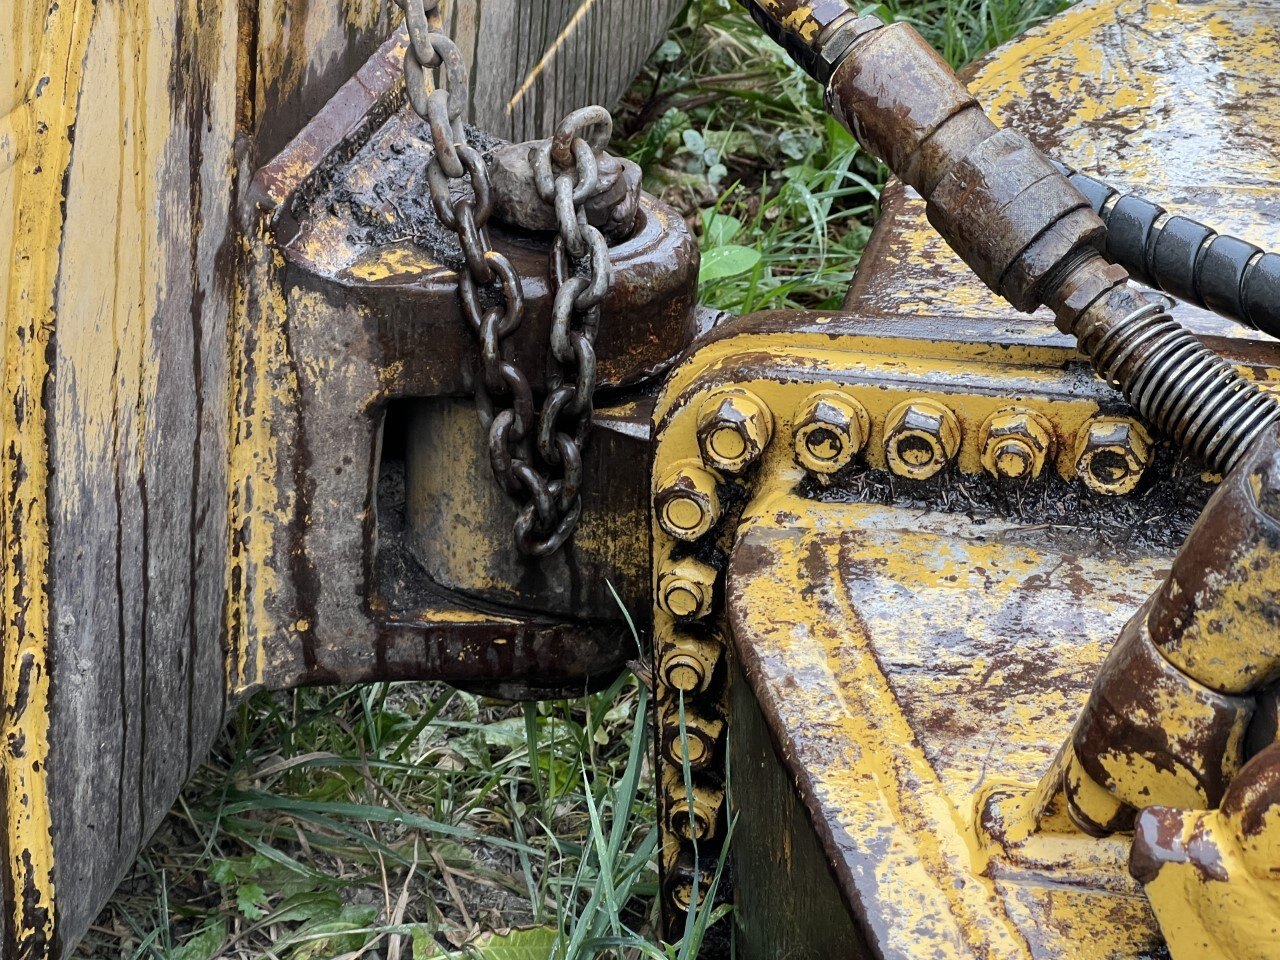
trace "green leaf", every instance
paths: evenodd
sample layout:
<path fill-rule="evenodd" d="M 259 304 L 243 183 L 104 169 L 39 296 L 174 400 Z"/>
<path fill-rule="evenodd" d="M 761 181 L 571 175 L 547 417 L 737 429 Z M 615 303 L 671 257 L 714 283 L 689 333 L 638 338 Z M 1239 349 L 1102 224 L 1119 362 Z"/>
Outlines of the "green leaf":
<path fill-rule="evenodd" d="M 210 878 L 214 881 L 221 884 L 233 884 L 238 878 L 234 864 L 229 860 L 221 859 L 213 862 L 210 868 L 209 873 Z"/>
<path fill-rule="evenodd" d="M 673 39 L 666 39 L 658 48 L 653 56 L 653 60 L 660 63 L 668 63 L 673 62 L 681 57 L 681 49 L 679 43 Z"/>
<path fill-rule="evenodd" d="M 266 916 L 267 895 L 263 888 L 256 883 L 246 883 L 240 885 L 236 891 L 237 908 L 242 915 L 251 920 L 259 920 Z"/>
<path fill-rule="evenodd" d="M 450 958 L 473 960 L 548 960 L 557 942 L 558 932 L 552 927 L 537 927 L 482 934 L 467 944 L 460 951 L 442 951 L 425 927 L 414 928 L 412 935 L 413 960 L 446 960 Z"/>
<path fill-rule="evenodd" d="M 740 275 L 753 269 L 761 261 L 761 254 L 757 249 L 730 244 L 711 248 L 703 254 L 699 274 L 699 282 L 704 283 Z"/>
<path fill-rule="evenodd" d="M 428 927 L 424 925 L 415 925 L 411 933 L 412 951 L 412 960 L 434 960 L 440 956 L 440 950 Z"/>
<path fill-rule="evenodd" d="M 685 148 L 697 158 L 700 159 L 703 152 L 706 148 L 705 140 L 701 132 L 691 129 L 687 129 L 682 133 L 682 138 Z"/>
<path fill-rule="evenodd" d="M 293 895 L 278 905 L 272 914 L 271 920 L 276 923 L 285 922 L 311 923 L 332 921 L 340 917 L 343 905 L 337 893 L 310 891 Z"/>
<path fill-rule="evenodd" d="M 212 960 L 221 949 L 225 941 L 227 932 L 225 920 L 218 920 L 205 927 L 170 954 L 171 960 Z"/>
<path fill-rule="evenodd" d="M 370 927 L 378 911 L 373 907 L 348 905 L 342 909 L 339 920 L 309 924 L 297 931 L 296 937 L 300 941 L 290 956 L 290 960 L 325 960 L 358 950 L 365 946 L 373 934 Z"/>

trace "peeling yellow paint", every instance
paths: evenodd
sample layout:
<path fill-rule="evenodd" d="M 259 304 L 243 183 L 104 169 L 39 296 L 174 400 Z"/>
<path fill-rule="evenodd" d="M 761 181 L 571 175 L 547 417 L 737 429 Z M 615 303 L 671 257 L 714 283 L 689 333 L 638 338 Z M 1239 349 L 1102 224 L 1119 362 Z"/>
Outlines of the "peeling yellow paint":
<path fill-rule="evenodd" d="M 4 550 L 3 585 L 5 604 L 0 670 L 4 707 L 0 769 L 3 773 L 6 889 L 13 891 L 12 913 L 3 920 L 7 938 L 19 951 L 37 955 L 53 943 L 55 930 L 54 858 L 47 777 L 49 742 L 49 558 L 47 405 L 50 382 L 49 349 L 55 313 L 54 290 L 60 263 L 63 181 L 69 165 L 84 58 L 95 10 L 91 0 L 68 0 L 47 10 L 28 8 L 10 39 L 35 66 L 36 86 L 29 94 L 31 133 L 10 171 L 17 177 L 13 191 L 14 227 L 5 267 L 9 276 L 4 327 L 4 403 L 0 418 L 4 495 L 0 502 Z"/>

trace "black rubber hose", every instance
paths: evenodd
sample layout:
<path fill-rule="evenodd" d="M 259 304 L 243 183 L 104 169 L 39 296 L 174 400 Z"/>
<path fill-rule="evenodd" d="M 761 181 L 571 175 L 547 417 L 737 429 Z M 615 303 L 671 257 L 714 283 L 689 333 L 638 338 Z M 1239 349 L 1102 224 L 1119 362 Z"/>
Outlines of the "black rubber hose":
<path fill-rule="evenodd" d="M 1280 254 L 1269 252 L 1240 239 L 1221 234 L 1206 225 L 1185 217 L 1168 215 L 1162 207 L 1134 194 L 1124 194 L 1104 182 L 1056 163 L 1088 200 L 1107 226 L 1103 255 L 1125 268 L 1136 280 L 1177 298 L 1252 327 L 1273 336 L 1280 337 Z"/>

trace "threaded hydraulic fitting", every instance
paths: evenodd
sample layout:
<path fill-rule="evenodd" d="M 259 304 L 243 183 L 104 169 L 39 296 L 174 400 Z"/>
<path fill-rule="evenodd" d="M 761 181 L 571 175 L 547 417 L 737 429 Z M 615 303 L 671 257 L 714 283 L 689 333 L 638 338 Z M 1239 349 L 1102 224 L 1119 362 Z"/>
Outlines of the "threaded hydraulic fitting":
<path fill-rule="evenodd" d="M 1150 303 L 1128 285 L 1125 270 L 1106 263 L 1097 252 L 1089 251 L 1054 289 L 1047 302 L 1057 315 L 1060 328 L 1074 335 L 1101 377 L 1119 386 L 1125 396 L 1148 422 L 1216 471 L 1225 474 L 1263 432 L 1280 419 L 1280 406 L 1275 397 L 1244 377 L 1169 315 L 1163 305 Z"/>

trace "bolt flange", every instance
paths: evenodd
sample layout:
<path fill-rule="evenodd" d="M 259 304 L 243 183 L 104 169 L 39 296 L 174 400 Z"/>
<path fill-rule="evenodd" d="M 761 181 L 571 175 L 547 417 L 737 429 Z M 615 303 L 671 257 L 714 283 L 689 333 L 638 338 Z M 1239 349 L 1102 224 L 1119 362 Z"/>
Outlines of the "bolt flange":
<path fill-rule="evenodd" d="M 796 461 L 809 472 L 823 476 L 834 474 L 848 465 L 865 446 L 870 432 L 870 417 L 864 406 L 853 398 L 836 391 L 825 390 L 814 393 L 801 405 L 795 424 L 794 447 Z"/>
<path fill-rule="evenodd" d="M 917 480 L 927 479 L 935 475 L 954 459 L 959 448 L 961 437 L 960 426 L 953 412 L 938 402 L 926 399 L 915 399 L 901 402 L 889 412 L 886 422 L 884 443 L 886 459 L 890 470 L 900 477 Z"/>
<path fill-rule="evenodd" d="M 698 443 L 704 461 L 707 465 L 729 474 L 740 474 L 758 459 L 770 442 L 773 432 L 773 417 L 769 409 L 756 395 L 745 389 L 737 387 L 718 391 L 707 398 L 700 409 L 697 430 Z"/>
<path fill-rule="evenodd" d="M 1100 416 L 1089 421 L 1079 433 L 1076 448 L 1076 468 L 1081 479 L 1092 490 L 1101 494 L 1115 496 L 1127 494 L 1136 488 L 1153 457 L 1153 441 L 1148 431 L 1136 420 L 1124 417 Z"/>

